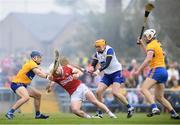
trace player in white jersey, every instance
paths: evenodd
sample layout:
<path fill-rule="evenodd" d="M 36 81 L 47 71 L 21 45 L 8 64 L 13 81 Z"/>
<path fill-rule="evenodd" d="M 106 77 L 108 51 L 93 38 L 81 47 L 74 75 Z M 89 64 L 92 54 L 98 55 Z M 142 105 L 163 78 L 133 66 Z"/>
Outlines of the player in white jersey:
<path fill-rule="evenodd" d="M 94 75 L 98 75 L 100 72 L 104 72 L 104 75 L 100 82 L 99 84 L 98 82 L 98 87 L 96 92 L 98 100 L 102 102 L 102 96 L 104 91 L 112 84 L 112 94 L 120 101 L 127 106 L 128 110 L 127 118 L 133 117 L 132 116 L 134 111 L 134 107 L 131 106 L 128 102 L 124 95 L 122 95 L 119 91 L 120 88 L 122 84 L 125 80 L 123 76 L 122 75 L 122 66 L 117 59 L 114 51 L 113 48 L 106 44 L 106 42 L 104 39 L 100 39 L 95 42 L 96 53 L 94 54 L 92 64 L 91 64 L 93 68 L 92 68 L 94 72 L 93 73 Z M 96 116 L 99 117 L 103 117 L 102 112 L 99 110 L 98 109 Z M 96 66 L 98 63 L 102 66 L 98 69 L 96 69 Z M 90 72 L 92 72 L 91 70 Z"/>

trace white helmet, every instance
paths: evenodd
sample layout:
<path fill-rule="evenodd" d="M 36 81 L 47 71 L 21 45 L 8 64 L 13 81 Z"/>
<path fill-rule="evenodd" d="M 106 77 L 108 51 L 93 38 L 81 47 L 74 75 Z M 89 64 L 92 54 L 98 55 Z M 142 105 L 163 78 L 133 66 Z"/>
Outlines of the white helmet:
<path fill-rule="evenodd" d="M 147 29 L 143 34 L 143 36 L 146 36 L 148 40 L 151 40 L 152 38 L 156 38 L 156 33 L 155 29 Z"/>

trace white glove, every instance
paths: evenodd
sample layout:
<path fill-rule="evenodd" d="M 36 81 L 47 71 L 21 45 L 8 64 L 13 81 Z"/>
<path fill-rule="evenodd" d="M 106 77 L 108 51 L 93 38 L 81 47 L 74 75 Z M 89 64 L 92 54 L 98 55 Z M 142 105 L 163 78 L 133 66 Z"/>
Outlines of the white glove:
<path fill-rule="evenodd" d="M 100 70 L 98 69 L 92 73 L 94 74 L 92 75 L 96 76 L 100 74 Z"/>

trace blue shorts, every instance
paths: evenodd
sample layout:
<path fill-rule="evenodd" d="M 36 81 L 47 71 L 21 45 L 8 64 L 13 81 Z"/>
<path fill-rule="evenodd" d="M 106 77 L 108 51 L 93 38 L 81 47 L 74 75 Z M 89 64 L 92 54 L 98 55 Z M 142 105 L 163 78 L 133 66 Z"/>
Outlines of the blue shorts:
<path fill-rule="evenodd" d="M 125 79 L 122 75 L 121 71 L 116 71 L 118 72 L 115 72 L 111 74 L 104 74 L 103 79 L 102 77 L 101 82 L 107 85 L 108 86 L 109 86 L 115 82 L 120 83 L 120 84 L 125 82 Z"/>
<path fill-rule="evenodd" d="M 19 87 L 24 86 L 26 89 L 27 87 L 28 86 L 23 83 L 13 83 L 12 81 L 11 85 L 11 89 L 15 92 L 13 93 L 16 93 L 16 91 Z"/>
<path fill-rule="evenodd" d="M 148 76 L 148 77 L 153 79 L 157 81 L 157 83 L 166 83 L 168 78 L 168 74 L 166 68 L 162 67 L 158 67 L 156 68 L 152 68 L 149 73 Z"/>

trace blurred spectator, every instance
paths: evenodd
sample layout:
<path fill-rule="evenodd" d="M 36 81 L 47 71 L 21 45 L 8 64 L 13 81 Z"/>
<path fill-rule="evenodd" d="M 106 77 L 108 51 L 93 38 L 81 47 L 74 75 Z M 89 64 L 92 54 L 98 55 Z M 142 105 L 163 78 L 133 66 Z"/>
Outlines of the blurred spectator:
<path fill-rule="evenodd" d="M 179 70 L 178 71 L 179 76 L 179 80 L 178 83 L 180 83 L 180 64 L 179 66 L 178 62 L 175 61 L 174 64 L 175 69 Z"/>
<path fill-rule="evenodd" d="M 115 101 L 115 99 L 112 93 L 111 92 L 107 92 L 104 97 L 104 103 L 109 107 L 113 106 L 112 105 Z"/>
<path fill-rule="evenodd" d="M 136 93 L 137 92 L 132 91 L 127 93 L 128 102 L 131 104 L 138 104 L 139 103 L 138 96 Z"/>
<path fill-rule="evenodd" d="M 23 59 L 24 63 L 27 58 L 27 52 L 16 52 L 18 53 L 13 53 L 13 54 L 1 59 L 0 62 L 0 87 L 7 87 L 7 88 L 9 87 L 11 82 L 10 82 L 12 77 L 14 76 L 21 67 L 22 65 L 22 61 Z"/>
<path fill-rule="evenodd" d="M 133 76 L 133 72 L 137 70 L 138 65 L 136 59 L 132 59 L 131 62 L 130 66 L 129 66 L 128 70 L 130 73 L 129 82 L 131 83 L 131 87 L 136 87 L 138 85 L 139 81 L 139 76 Z"/>
<path fill-rule="evenodd" d="M 169 69 L 167 70 L 168 74 L 168 86 L 167 84 L 168 88 L 170 85 L 170 87 L 174 84 L 178 84 L 179 78 L 179 73 L 175 66 L 176 66 L 175 63 L 170 63 L 169 65 Z"/>
<path fill-rule="evenodd" d="M 175 105 L 180 105 L 180 86 L 177 82 L 173 82 L 173 87 L 171 88 L 172 92 L 171 97 L 172 105 L 177 106 Z"/>

